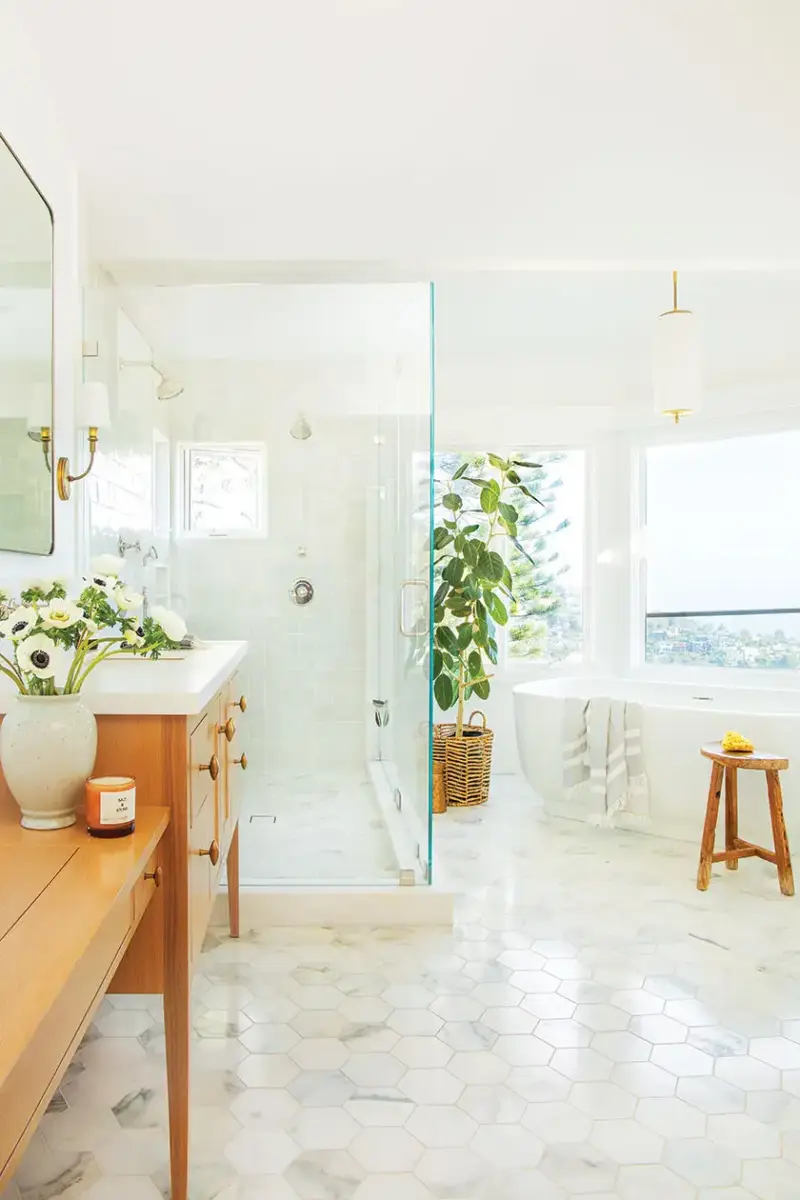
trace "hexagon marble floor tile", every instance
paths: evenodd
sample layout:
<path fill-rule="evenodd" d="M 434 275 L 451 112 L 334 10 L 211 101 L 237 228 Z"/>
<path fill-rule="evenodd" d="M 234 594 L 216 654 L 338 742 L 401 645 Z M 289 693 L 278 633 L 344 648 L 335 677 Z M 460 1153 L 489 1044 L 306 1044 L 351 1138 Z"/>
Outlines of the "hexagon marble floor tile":
<path fill-rule="evenodd" d="M 736 873 L 716 869 L 708 893 L 695 891 L 696 846 L 545 818 L 525 784 L 507 776 L 496 781 L 489 805 L 436 818 L 438 870 L 459 891 L 454 929 L 345 927 L 250 930 L 236 943 L 219 931 L 209 936 L 195 981 L 191 1198 L 202 1200 L 800 1200 L 800 958 L 797 903 L 781 896 L 769 865 L 749 859 Z M 163 1032 L 158 997 L 107 997 L 2 1200 L 156 1200 L 168 1196 Z"/>

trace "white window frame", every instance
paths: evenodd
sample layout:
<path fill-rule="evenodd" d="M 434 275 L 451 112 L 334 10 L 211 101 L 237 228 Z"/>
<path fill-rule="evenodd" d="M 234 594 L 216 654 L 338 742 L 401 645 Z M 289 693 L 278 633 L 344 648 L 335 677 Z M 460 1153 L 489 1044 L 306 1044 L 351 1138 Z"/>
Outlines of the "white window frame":
<path fill-rule="evenodd" d="M 646 453 L 648 449 L 670 444 L 690 444 L 725 441 L 735 438 L 750 437 L 785 431 L 796 431 L 800 425 L 795 413 L 775 412 L 762 414 L 733 414 L 723 422 L 713 418 L 705 421 L 688 418 L 677 428 L 671 425 L 630 436 L 629 442 L 632 454 L 631 471 L 631 600 L 630 661 L 633 674 L 640 678 L 678 682 L 704 682 L 732 686 L 739 684 L 792 690 L 797 689 L 797 671 L 761 668 L 749 669 L 696 664 L 647 663 L 645 656 L 647 596 Z"/>
<path fill-rule="evenodd" d="M 178 443 L 177 447 L 176 496 L 175 509 L 179 519 L 178 524 L 179 536 L 184 539 L 201 540 L 216 539 L 241 540 L 264 539 L 267 535 L 267 468 L 266 445 L 261 442 L 217 442 L 205 440 Z M 239 451 L 256 452 L 258 456 L 257 467 L 257 499 L 258 521 L 256 527 L 250 530 L 221 528 L 199 530 L 191 528 L 190 517 L 191 496 L 189 491 L 191 483 L 190 454 L 198 451 L 235 453 Z"/>

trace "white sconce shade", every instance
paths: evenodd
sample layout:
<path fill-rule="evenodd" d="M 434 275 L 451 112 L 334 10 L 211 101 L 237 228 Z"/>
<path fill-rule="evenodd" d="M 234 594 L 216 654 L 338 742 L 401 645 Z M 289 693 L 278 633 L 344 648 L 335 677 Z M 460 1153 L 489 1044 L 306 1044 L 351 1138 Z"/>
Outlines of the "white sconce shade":
<path fill-rule="evenodd" d="M 110 412 L 108 391 L 105 384 L 101 382 L 83 382 L 80 386 L 76 400 L 76 424 L 81 428 L 106 428 L 110 423 Z"/>
<path fill-rule="evenodd" d="M 37 383 L 32 386 L 27 425 L 29 430 L 38 432 L 42 427 L 49 428 L 52 424 L 52 386 L 48 383 Z"/>
<path fill-rule="evenodd" d="M 677 305 L 677 271 L 673 276 L 674 297 L 673 308 L 660 315 L 656 329 L 653 366 L 654 408 L 658 414 L 674 416 L 676 424 L 682 416 L 698 411 L 702 402 L 702 368 L 699 336 L 693 314 L 688 310 L 679 309 Z"/>

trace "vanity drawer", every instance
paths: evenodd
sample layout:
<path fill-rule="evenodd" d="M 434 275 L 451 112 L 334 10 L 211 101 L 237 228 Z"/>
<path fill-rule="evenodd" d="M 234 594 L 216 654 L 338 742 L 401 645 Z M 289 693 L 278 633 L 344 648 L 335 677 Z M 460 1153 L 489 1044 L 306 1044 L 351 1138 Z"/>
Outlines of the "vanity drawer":
<path fill-rule="evenodd" d="M 143 873 L 135 885 L 133 896 L 133 918 L 134 924 L 138 924 L 160 883 L 161 877 L 161 868 L 158 861 L 160 852 L 155 851 L 148 862 Z"/>
<path fill-rule="evenodd" d="M 189 872 L 191 943 L 192 961 L 196 960 L 200 952 L 210 917 L 214 895 L 214 888 L 219 866 L 212 861 L 219 853 L 215 824 L 215 805 L 213 800 L 207 800 L 200 809 L 189 831 Z"/>
<path fill-rule="evenodd" d="M 215 799 L 217 788 L 217 781 L 221 768 L 218 747 L 216 712 L 207 709 L 189 738 L 190 803 L 189 820 L 192 826 L 209 798 Z"/>

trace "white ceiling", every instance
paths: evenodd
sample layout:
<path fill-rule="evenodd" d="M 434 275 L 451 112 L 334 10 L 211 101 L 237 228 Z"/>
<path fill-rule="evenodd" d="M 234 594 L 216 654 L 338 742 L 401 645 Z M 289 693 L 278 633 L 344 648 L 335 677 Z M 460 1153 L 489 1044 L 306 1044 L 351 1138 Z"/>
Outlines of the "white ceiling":
<path fill-rule="evenodd" d="M 435 289 L 436 391 L 441 403 L 478 407 L 483 413 L 497 406 L 551 408 L 589 406 L 652 414 L 652 342 L 657 314 L 671 306 L 671 280 L 669 272 L 540 272 L 470 275 L 441 279 Z M 413 366 L 416 379 L 427 371 L 431 329 L 428 287 L 422 285 L 362 285 L 127 287 L 122 290 L 123 305 L 152 346 L 159 366 L 180 371 L 182 364 L 216 362 L 312 364 L 382 360 L 392 369 Z M 689 272 L 681 277 L 679 301 L 695 312 L 701 334 L 707 404 L 726 410 L 766 410 L 800 405 L 800 272 Z"/>
<path fill-rule="evenodd" d="M 133 5 L 94 0 L 27 0 L 20 8 L 72 138 L 87 192 L 94 252 L 108 264 L 135 261 L 396 260 L 420 263 L 509 259 L 716 262 L 747 259 L 800 260 L 800 158 L 795 149 L 800 116 L 800 4 L 793 0 L 311 0 L 139 0 Z"/>

